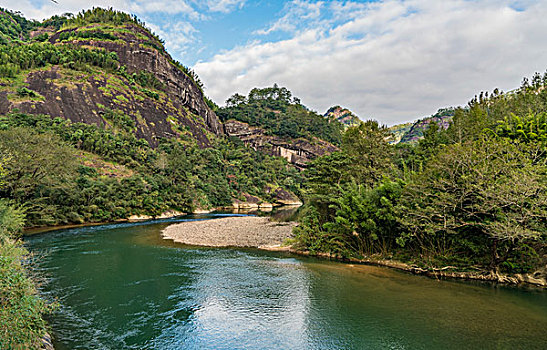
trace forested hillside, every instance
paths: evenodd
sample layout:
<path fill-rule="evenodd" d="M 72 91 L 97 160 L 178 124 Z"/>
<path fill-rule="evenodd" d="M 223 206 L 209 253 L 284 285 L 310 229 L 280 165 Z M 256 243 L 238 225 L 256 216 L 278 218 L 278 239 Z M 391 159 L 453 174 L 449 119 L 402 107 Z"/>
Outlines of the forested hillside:
<path fill-rule="evenodd" d="M 67 15 L 39 23 L 26 21 L 17 15 L 3 10 L 0 17 L 4 26 L 2 30 L 9 39 L 0 49 L 0 114 L 4 115 L 14 112 L 41 114 L 133 133 L 140 139 L 145 139 L 151 146 L 157 146 L 161 138 L 179 137 L 192 139 L 202 146 L 210 146 L 215 137 L 222 134 L 222 128 L 217 117 L 209 107 L 201 89 L 201 83 L 193 72 L 170 57 L 163 47 L 163 42 L 136 18 L 121 12 L 96 8 L 92 10 L 84 11 L 75 16 Z"/>
<path fill-rule="evenodd" d="M 388 128 L 389 133 L 388 140 L 390 144 L 407 143 L 415 143 L 422 139 L 426 130 L 427 130 L 431 123 L 435 123 L 439 127 L 447 130 L 454 115 L 454 108 L 449 108 L 441 108 L 434 114 L 429 117 L 420 119 L 414 122 L 395 125 Z"/>
<path fill-rule="evenodd" d="M 385 141 L 388 131 L 372 120 L 349 130 L 343 135 L 341 151 L 315 159 L 305 172 L 306 209 L 296 233 L 298 247 L 317 253 L 323 252 L 346 258 L 371 259 L 395 258 L 429 269 L 447 267 L 454 270 L 489 271 L 511 273 L 535 273 L 533 277 L 545 280 L 547 255 L 547 76 L 536 74 L 529 82 L 526 78 L 520 88 L 510 93 L 496 91 L 473 98 L 467 106 L 455 109 L 452 121 L 446 130 L 431 122 L 423 138 L 414 145 L 389 146 Z"/>
<path fill-rule="evenodd" d="M 274 204 L 300 194 L 301 174 L 283 158 L 271 156 L 247 147 L 235 138 L 227 138 L 220 122 L 208 105 L 214 106 L 202 93 L 200 80 L 193 72 L 171 58 L 165 51 L 162 40 L 152 33 L 135 17 L 114 10 L 94 9 L 74 15 L 57 16 L 43 22 L 27 21 L 17 14 L 2 9 L 2 32 L 7 38 L 0 48 L 0 149 L 4 162 L 6 184 L 0 191 L 0 196 L 23 208 L 26 215 L 26 226 L 35 226 L 108 221 L 143 215 L 156 216 L 167 211 L 187 212 L 231 205 L 235 201 L 245 202 L 248 198 Z"/>
<path fill-rule="evenodd" d="M 341 123 L 331 123 L 325 118 L 302 105 L 299 98 L 293 96 L 287 88 L 274 85 L 273 87 L 252 89 L 246 97 L 237 93 L 226 100 L 226 107 L 218 108 L 217 113 L 223 122 L 233 119 L 239 121 L 264 128 L 270 134 L 286 139 L 302 138 L 312 140 L 316 138 L 324 140 L 336 145 L 340 144 L 343 127 Z"/>

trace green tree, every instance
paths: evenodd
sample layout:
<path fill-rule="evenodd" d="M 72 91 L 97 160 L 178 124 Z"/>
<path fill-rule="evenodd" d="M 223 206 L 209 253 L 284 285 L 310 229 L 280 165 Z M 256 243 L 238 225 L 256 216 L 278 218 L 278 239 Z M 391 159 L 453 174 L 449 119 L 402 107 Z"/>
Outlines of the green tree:
<path fill-rule="evenodd" d="M 39 134 L 30 129 L 24 128 L 15 128 L 10 130 L 0 131 L 0 152 L 10 157 L 10 161 L 6 166 L 7 174 L 5 178 L 10 193 L 20 202 L 29 199 L 38 186 L 65 181 L 75 173 L 75 155 L 71 149 L 60 141 L 57 136 L 48 133 Z"/>
<path fill-rule="evenodd" d="M 406 234 L 400 237 L 399 243 L 403 245 L 413 241 L 425 255 L 448 256 L 463 253 L 469 256 L 479 257 L 489 252 L 490 267 L 495 270 L 524 244 L 539 240 L 545 232 L 545 224 L 547 216 L 547 179 L 545 166 L 534 164 L 527 155 L 515 145 L 503 139 L 484 137 L 477 141 L 453 145 L 444 149 L 429 163 L 422 173 L 417 174 L 413 180 L 405 189 L 398 208 L 400 223 L 406 227 Z"/>
<path fill-rule="evenodd" d="M 4 192 L 18 203 L 23 204 L 27 207 L 27 214 L 31 217 L 44 215 L 53 208 L 46 209 L 49 205 L 44 202 L 44 192 L 46 188 L 68 186 L 70 187 L 75 176 L 76 159 L 72 149 L 61 142 L 57 136 L 47 133 L 39 134 L 28 128 L 16 128 L 8 130 L 0 131 L 0 153 L 11 159 L 6 165 L 5 187 Z"/>
<path fill-rule="evenodd" d="M 387 128 L 381 126 L 375 121 L 370 120 L 353 127 L 348 128 L 343 135 L 342 144 L 342 150 L 350 157 L 351 161 L 350 174 L 356 183 L 363 184 L 368 187 L 372 187 L 385 175 L 391 171 L 393 151 L 392 148 L 386 141 L 388 134 Z"/>
<path fill-rule="evenodd" d="M 387 255 L 394 249 L 399 229 L 394 208 L 402 192 L 403 182 L 395 182 L 385 178 L 380 185 L 371 189 L 353 182 L 343 190 L 341 196 L 335 201 L 336 213 L 334 220 L 324 225 L 329 233 L 337 233 L 339 239 L 343 241 L 343 246 L 349 255 L 360 257 L 369 256 L 376 253 Z"/>

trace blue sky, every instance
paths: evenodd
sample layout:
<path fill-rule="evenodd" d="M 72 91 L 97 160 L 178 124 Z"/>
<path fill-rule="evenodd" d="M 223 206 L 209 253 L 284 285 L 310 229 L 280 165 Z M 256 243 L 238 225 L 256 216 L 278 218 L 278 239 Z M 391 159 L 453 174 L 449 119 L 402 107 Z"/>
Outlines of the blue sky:
<path fill-rule="evenodd" d="M 209 14 L 210 18 L 202 21 L 194 21 L 193 25 L 197 31 L 196 36 L 198 45 L 192 46 L 188 48 L 186 57 L 181 57 L 187 64 L 192 65 L 199 60 L 205 61 L 220 51 L 224 50 L 228 50 L 236 46 L 240 46 L 257 39 L 258 35 L 253 33 L 258 30 L 263 29 L 265 25 L 276 18 L 281 12 L 283 8 L 283 1 L 257 1 L 248 3 L 241 8 L 237 7 L 232 11 L 227 13 L 219 12 Z M 279 35 L 282 33 L 274 33 L 269 40 L 280 40 L 287 37 L 287 35 Z"/>
<path fill-rule="evenodd" d="M 167 46 L 171 45 L 172 54 L 187 65 L 192 66 L 199 61 L 206 61 L 218 53 L 235 47 L 258 42 L 276 42 L 289 39 L 294 32 L 319 19 L 329 19 L 329 25 L 333 27 L 343 22 L 343 19 L 333 18 L 332 12 L 326 11 L 317 14 L 312 12 L 308 13 L 302 12 L 297 21 L 291 21 L 290 26 L 286 24 L 277 28 L 270 28 L 299 4 L 329 4 L 324 1 L 278 1 L 267 0 L 251 1 L 231 0 L 232 5 L 228 5 L 220 11 L 211 8 L 201 3 L 188 2 L 196 12 L 182 12 L 168 17 L 163 13 L 147 13 L 139 10 L 138 15 L 157 29 L 167 35 L 168 27 L 183 22 L 187 23 L 191 26 L 190 33 L 184 33 L 192 40 L 178 47 L 176 37 L 171 42 L 167 41 Z M 373 1 L 354 1 L 353 3 L 361 4 Z"/>
<path fill-rule="evenodd" d="M 138 15 L 166 42 L 166 47 L 173 57 L 195 70 L 205 85 L 205 92 L 220 105 L 235 92 L 246 94 L 253 87 L 271 86 L 274 82 L 286 87 L 308 107 L 322 113 L 335 104 L 348 107 L 363 119 L 374 118 L 387 125 L 408 121 L 432 114 L 440 107 L 463 105 L 477 93 L 498 88 L 506 91 L 517 87 L 524 76 L 530 76 L 535 72 L 544 72 L 547 67 L 547 0 L 415 0 L 341 1 L 292 0 L 288 1 L 246 0 L 96 0 L 91 3 L 85 0 L 57 0 L 58 4 L 45 0 L 0 0 L 0 6 L 21 11 L 28 17 L 40 19 L 65 12 L 75 12 L 92 6 L 111 7 Z"/>

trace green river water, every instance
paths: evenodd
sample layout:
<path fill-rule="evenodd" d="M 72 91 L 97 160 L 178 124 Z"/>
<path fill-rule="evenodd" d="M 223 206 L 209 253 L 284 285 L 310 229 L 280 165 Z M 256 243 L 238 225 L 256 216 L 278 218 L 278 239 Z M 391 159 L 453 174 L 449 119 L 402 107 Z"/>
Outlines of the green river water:
<path fill-rule="evenodd" d="M 440 281 L 380 267 L 351 265 L 285 254 L 246 249 L 218 249 L 189 247 L 162 240 L 159 232 L 170 223 L 192 219 L 210 219 L 218 216 L 201 216 L 132 224 L 127 223 L 68 229 L 34 235 L 25 239 L 27 247 L 38 256 L 35 268 L 44 279 L 41 292 L 61 305 L 49 320 L 56 349 L 419 349 L 547 349 L 547 291 L 455 281 Z"/>

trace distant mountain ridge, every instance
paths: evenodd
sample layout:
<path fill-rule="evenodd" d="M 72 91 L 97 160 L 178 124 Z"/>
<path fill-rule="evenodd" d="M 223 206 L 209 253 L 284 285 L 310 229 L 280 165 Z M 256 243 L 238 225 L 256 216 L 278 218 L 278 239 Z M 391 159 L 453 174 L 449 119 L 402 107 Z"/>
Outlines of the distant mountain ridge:
<path fill-rule="evenodd" d="M 339 122 L 347 129 L 348 127 L 357 126 L 361 122 L 359 118 L 348 109 L 337 105 L 330 108 L 326 111 L 324 115 L 327 119 L 331 120 L 335 120 Z"/>
<path fill-rule="evenodd" d="M 395 125 L 388 128 L 388 129 L 392 136 L 387 141 L 391 144 L 415 143 L 422 139 L 425 131 L 431 122 L 435 122 L 442 129 L 446 130 L 449 126 L 454 114 L 455 109 L 451 107 L 447 108 L 441 108 L 434 115 L 420 119 L 414 122 Z"/>
<path fill-rule="evenodd" d="M 399 124 L 392 126 L 388 128 L 390 135 L 386 140 L 388 143 L 393 144 L 398 144 L 408 131 L 413 127 L 414 123 L 415 122 L 409 122 L 407 123 Z"/>

